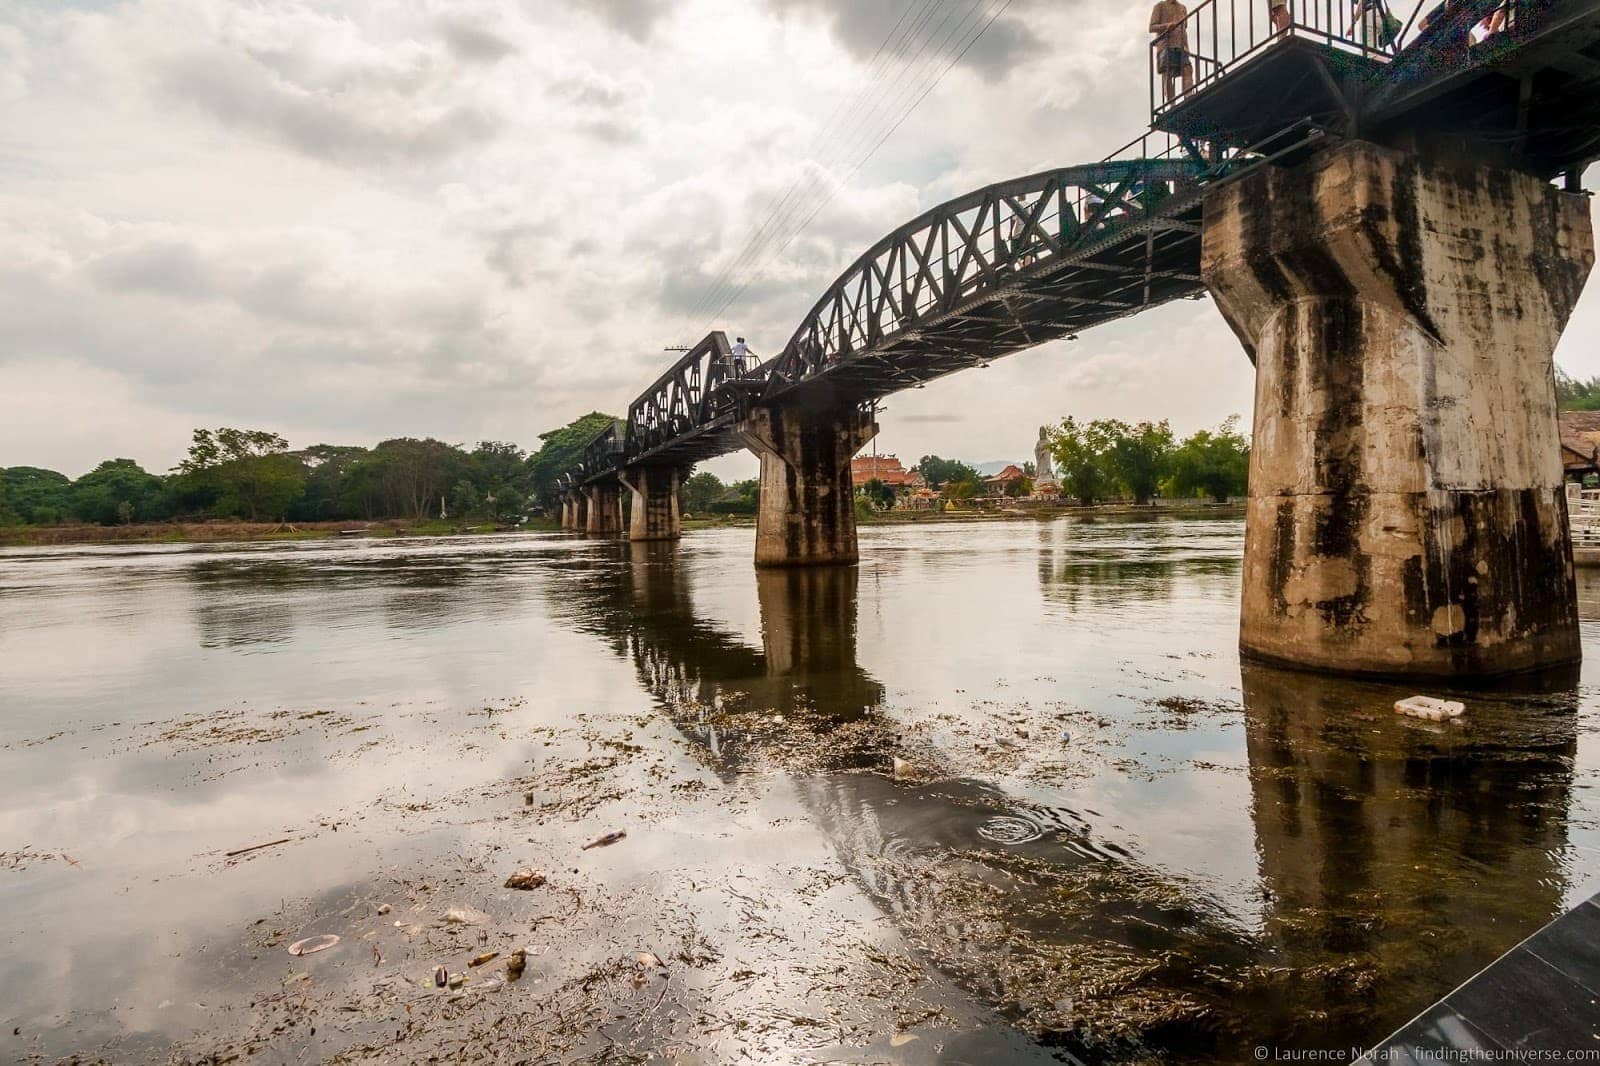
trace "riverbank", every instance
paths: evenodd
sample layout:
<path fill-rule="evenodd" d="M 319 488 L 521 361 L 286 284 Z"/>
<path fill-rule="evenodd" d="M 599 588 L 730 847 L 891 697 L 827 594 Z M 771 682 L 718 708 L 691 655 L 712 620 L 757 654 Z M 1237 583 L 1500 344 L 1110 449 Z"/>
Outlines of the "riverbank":
<path fill-rule="evenodd" d="M 510 526 L 434 520 L 422 523 L 399 521 L 366 522 L 264 523 L 225 521 L 146 523 L 117 526 L 81 524 L 50 526 L 22 526 L 0 527 L 0 547 L 16 547 L 140 543 L 208 543 L 309 540 L 357 537 L 439 536 L 509 532 L 551 531 L 560 528 L 557 522 L 534 519 L 517 529 Z"/>
<path fill-rule="evenodd" d="M 418 523 L 395 520 L 373 522 L 254 523 L 235 521 L 178 522 L 103 526 L 86 524 L 0 527 L 0 547 L 42 547 L 97 544 L 267 542 L 367 537 L 442 536 L 561 531 L 557 519 L 531 518 L 519 526 L 434 520 Z M 1078 506 L 983 508 L 882 512 L 858 518 L 861 525 L 910 525 L 930 523 L 1019 520 L 1044 521 L 1070 515 L 1115 516 L 1128 515 L 1227 518 L 1243 514 L 1238 505 L 1198 502 L 1141 507 L 1124 503 Z M 754 527 L 754 515 L 687 517 L 681 522 L 685 531 Z"/>

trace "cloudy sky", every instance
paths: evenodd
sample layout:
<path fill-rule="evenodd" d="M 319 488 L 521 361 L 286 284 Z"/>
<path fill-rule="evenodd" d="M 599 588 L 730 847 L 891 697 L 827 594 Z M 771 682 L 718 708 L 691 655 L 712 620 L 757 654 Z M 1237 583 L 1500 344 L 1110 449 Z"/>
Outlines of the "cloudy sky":
<path fill-rule="evenodd" d="M 747 334 L 758 353 L 774 353 L 832 279 L 868 244 L 927 207 L 994 180 L 1102 157 L 1145 126 L 1145 3 L 1125 0 L 1016 0 L 860 171 L 849 174 L 879 128 L 914 98 L 912 63 L 886 64 L 878 49 L 910 0 L 0 0 L 0 465 L 42 465 L 78 475 L 110 455 L 168 469 L 198 425 L 277 429 L 297 445 L 429 435 L 461 444 L 496 438 L 536 447 L 537 435 L 593 408 L 618 413 L 673 357 L 662 348 L 697 341 L 712 325 Z M 986 461 L 1027 455 L 1038 426 L 1066 415 L 1169 419 L 1184 432 L 1250 409 L 1251 368 L 1210 302 L 1183 302 L 888 400 L 879 447 L 913 459 L 928 452 Z M 738 276 L 749 285 L 715 321 L 705 310 L 709 290 L 797 178 L 807 214 L 826 188 L 837 192 L 786 248 L 757 256 Z M 1571 371 L 1600 375 L 1600 300 L 1591 288 L 1558 356 Z M 930 30 L 925 69 L 937 72 L 956 51 Z M 726 477 L 754 467 L 742 457 L 713 467 Z M 874 84 L 868 107 L 850 103 Z M 958 19 L 974 0 L 948 4 Z"/>

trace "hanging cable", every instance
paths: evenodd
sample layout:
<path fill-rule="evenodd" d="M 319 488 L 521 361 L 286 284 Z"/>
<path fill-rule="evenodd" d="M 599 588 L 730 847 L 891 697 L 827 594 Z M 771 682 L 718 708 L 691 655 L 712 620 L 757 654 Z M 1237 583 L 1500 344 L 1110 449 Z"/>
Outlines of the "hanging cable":
<path fill-rule="evenodd" d="M 980 17 L 978 28 L 963 41 L 958 51 L 933 80 L 925 85 L 920 92 L 851 168 L 771 255 L 761 262 L 748 276 L 751 280 L 760 276 L 773 259 L 782 254 L 836 196 L 840 189 L 854 177 L 944 79 L 1015 0 L 995 0 L 995 6 L 985 9 L 985 17 Z M 747 280 L 737 286 L 734 292 L 717 307 L 711 317 L 713 321 L 721 317 L 737 298 L 747 289 L 750 282 Z"/>

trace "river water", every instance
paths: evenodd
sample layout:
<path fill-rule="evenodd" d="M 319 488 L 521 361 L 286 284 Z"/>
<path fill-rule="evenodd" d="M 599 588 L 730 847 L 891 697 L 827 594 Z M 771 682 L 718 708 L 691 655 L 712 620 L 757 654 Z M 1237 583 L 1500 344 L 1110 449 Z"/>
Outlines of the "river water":
<path fill-rule="evenodd" d="M 1600 884 L 1600 697 L 1594 672 L 1538 690 L 1466 695 L 1468 715 L 1448 727 L 1395 717 L 1391 704 L 1412 691 L 1241 666 L 1235 649 L 1242 523 L 1232 517 L 940 523 L 863 529 L 859 569 L 756 573 L 747 528 L 692 533 L 679 545 L 643 546 L 557 534 L 450 539 L 0 551 L 0 987 L 0 1058 L 161 1060 L 249 1054 L 259 1061 L 420 1059 L 432 1055 L 511 1061 L 1038 1061 L 1223 1063 L 1372 1044 Z M 294 957 L 290 943 L 331 932 L 336 949 Z M 501 887 L 525 866 L 548 878 L 532 893 Z M 499 967 L 514 948 L 527 951 L 527 975 L 512 983 Z M 467 977 L 459 989 L 433 987 L 436 966 Z M 1583 623 L 1591 662 L 1600 663 L 1600 627 Z M 619 829 L 626 839 L 585 851 L 582 844 Z"/>

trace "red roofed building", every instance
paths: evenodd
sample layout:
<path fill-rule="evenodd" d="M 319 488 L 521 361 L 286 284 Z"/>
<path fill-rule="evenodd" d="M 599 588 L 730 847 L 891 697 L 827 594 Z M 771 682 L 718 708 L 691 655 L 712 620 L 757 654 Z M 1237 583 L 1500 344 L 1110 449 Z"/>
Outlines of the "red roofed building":
<path fill-rule="evenodd" d="M 878 456 L 858 456 L 852 460 L 852 482 L 858 489 L 874 478 L 898 492 L 906 492 L 922 486 L 924 482 L 919 473 L 906 470 L 896 455 Z"/>
<path fill-rule="evenodd" d="M 1027 477 L 1026 473 L 1016 465 L 1012 464 L 1005 467 L 1002 471 L 995 475 L 985 479 L 984 483 L 988 492 L 993 495 L 1002 495 L 1007 487 L 1013 482 Z"/>

